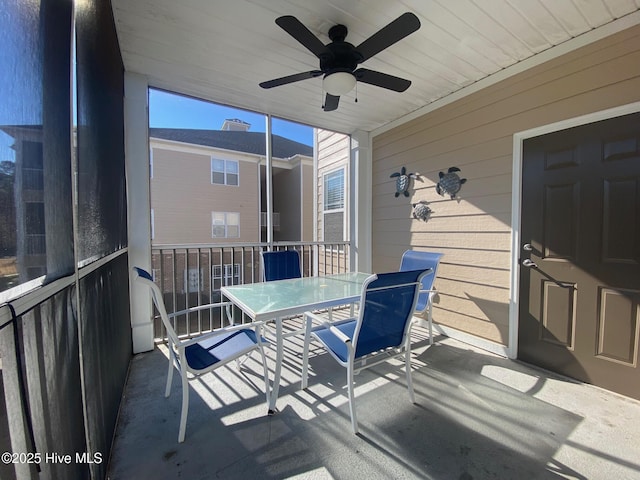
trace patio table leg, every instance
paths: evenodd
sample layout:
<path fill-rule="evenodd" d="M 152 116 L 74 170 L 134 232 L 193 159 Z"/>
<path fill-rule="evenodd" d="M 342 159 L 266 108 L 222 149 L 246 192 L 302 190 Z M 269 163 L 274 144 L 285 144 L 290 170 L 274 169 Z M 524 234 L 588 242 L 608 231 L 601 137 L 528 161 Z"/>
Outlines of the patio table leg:
<path fill-rule="evenodd" d="M 276 414 L 276 403 L 278 396 L 280 382 L 283 357 L 283 333 L 282 318 L 278 317 L 276 320 L 276 361 L 273 384 L 268 408 L 268 414 Z"/>

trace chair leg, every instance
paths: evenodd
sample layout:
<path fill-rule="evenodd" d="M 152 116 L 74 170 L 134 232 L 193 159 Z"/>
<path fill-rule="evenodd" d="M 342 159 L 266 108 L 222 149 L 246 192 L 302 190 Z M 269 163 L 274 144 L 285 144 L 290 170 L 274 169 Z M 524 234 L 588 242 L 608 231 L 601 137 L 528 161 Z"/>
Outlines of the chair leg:
<path fill-rule="evenodd" d="M 428 312 L 428 321 L 429 337 L 429 341 L 430 345 L 433 345 L 434 341 L 433 335 L 432 318 L 432 305 L 431 301 L 429 301 Z"/>
<path fill-rule="evenodd" d="M 407 384 L 409 392 L 409 396 L 412 403 L 415 403 L 415 399 L 413 386 L 412 381 L 411 366 L 410 362 L 411 358 L 410 353 L 410 349 L 408 346 L 405 351 L 405 364 L 406 376 Z"/>
<path fill-rule="evenodd" d="M 165 389 L 165 396 L 166 398 L 170 396 L 171 387 L 174 367 L 174 363 L 176 362 L 175 355 L 173 348 L 171 344 L 168 345 L 170 350 L 169 355 L 169 364 L 167 377 L 167 381 Z"/>
<path fill-rule="evenodd" d="M 180 425 L 179 429 L 178 442 L 181 443 L 185 440 L 186 422 L 188 413 L 189 401 L 189 388 L 186 367 L 181 365 L 182 389 L 182 403 Z"/>
<path fill-rule="evenodd" d="M 301 389 L 307 388 L 308 380 L 308 365 L 309 347 L 311 334 L 312 322 L 311 318 L 307 316 L 306 320 L 306 324 L 304 340 L 303 353 L 302 365 L 301 384 Z"/>
<path fill-rule="evenodd" d="M 350 361 L 347 367 L 347 381 L 350 413 L 352 429 L 354 434 L 358 434 L 358 426 L 355 408 L 354 387 L 354 378 L 353 365 Z"/>
<path fill-rule="evenodd" d="M 233 316 L 233 313 L 230 305 L 226 305 L 225 307 L 226 317 L 229 324 L 229 325 L 233 325 L 235 324 Z"/>
<path fill-rule="evenodd" d="M 236 365 L 238 370 L 242 369 L 241 368 L 248 359 L 252 357 L 252 355 L 254 352 L 254 350 L 251 350 L 251 351 L 242 357 L 237 358 L 236 361 Z"/>

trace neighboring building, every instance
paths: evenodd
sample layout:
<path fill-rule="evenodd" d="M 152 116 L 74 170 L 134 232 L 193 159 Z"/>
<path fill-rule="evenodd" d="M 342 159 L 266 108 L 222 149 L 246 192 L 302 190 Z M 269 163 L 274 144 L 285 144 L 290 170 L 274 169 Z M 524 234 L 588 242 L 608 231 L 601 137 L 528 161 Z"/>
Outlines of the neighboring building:
<path fill-rule="evenodd" d="M 229 119 L 224 122 L 222 130 L 207 130 L 164 128 L 149 128 L 152 220 L 152 244 L 202 244 L 257 243 L 266 240 L 266 149 L 264 132 L 249 132 L 250 124 L 238 119 Z M 274 241 L 313 241 L 313 147 L 278 136 L 273 134 L 272 143 L 274 233 Z"/>
<path fill-rule="evenodd" d="M 150 146 L 151 233 L 153 247 L 172 245 L 236 245 L 240 246 L 253 245 L 267 241 L 266 141 L 264 132 L 249 132 L 250 124 L 238 119 L 226 119 L 221 130 L 149 128 Z M 273 134 L 271 143 L 272 157 L 273 241 L 314 241 L 314 183 L 313 147 Z M 256 251 L 243 261 L 241 255 L 230 248 L 220 249 L 210 249 L 211 273 L 198 266 L 197 254 L 192 253 L 176 255 L 175 272 L 160 266 L 160 255 L 154 254 L 153 265 L 156 276 L 162 267 L 165 286 L 178 282 L 180 293 L 215 292 L 224 284 L 238 284 L 254 277 L 259 270 L 259 256 Z"/>
<path fill-rule="evenodd" d="M 15 151 L 15 163 L 12 192 L 13 198 L 13 206 L 3 206 L 7 223 L 3 228 L 15 227 L 15 232 L 3 232 L 2 238 L 8 237 L 7 241 L 3 243 L 0 249 L 0 258 L 3 258 L 7 277 L 3 289 L 10 288 L 16 282 L 23 283 L 46 274 L 46 249 L 43 156 L 43 131 L 40 125 L 10 126 L 0 126 L 0 129 L 15 140 L 11 148 Z M 12 258 L 16 258 L 12 266 Z"/>

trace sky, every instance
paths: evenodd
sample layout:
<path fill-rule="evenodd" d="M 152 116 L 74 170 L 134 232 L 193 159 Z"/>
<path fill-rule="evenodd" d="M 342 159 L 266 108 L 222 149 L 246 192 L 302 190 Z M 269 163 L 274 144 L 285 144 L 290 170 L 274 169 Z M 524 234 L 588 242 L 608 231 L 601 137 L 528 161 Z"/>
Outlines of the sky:
<path fill-rule="evenodd" d="M 250 131 L 259 132 L 265 132 L 265 115 L 248 111 L 216 104 L 158 90 L 150 89 L 149 104 L 149 126 L 153 128 L 187 128 L 220 130 L 225 119 L 236 118 L 251 124 Z M 313 145 L 313 128 L 308 126 L 272 117 L 272 125 L 273 133 L 299 142 L 311 146 Z"/>
<path fill-rule="evenodd" d="M 237 118 L 251 124 L 250 131 L 264 132 L 266 127 L 264 115 L 245 110 L 219 105 L 189 97 L 174 94 L 158 90 L 150 89 L 149 106 L 149 127 L 209 129 L 218 130 L 222 127 L 224 120 L 230 118 Z M 313 146 L 313 128 L 308 126 L 272 117 L 272 127 L 275 134 L 297 141 L 306 145 Z M 5 160 L 14 161 L 14 152 L 11 147 L 14 139 L 0 131 L 0 161 Z M 12 119 L 6 124 L 38 124 L 39 120 Z"/>

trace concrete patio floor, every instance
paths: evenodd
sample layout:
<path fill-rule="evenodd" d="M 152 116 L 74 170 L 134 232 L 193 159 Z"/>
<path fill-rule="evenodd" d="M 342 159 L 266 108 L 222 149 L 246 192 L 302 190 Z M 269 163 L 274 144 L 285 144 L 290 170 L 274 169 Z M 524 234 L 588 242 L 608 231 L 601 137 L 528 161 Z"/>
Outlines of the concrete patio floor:
<path fill-rule="evenodd" d="M 181 396 L 180 376 L 175 374 L 171 396 L 164 399 L 167 364 L 166 347 L 133 357 L 112 453 L 108 478 L 113 479 L 355 479 L 584 479 L 640 479 L 640 402 L 494 355 L 446 337 L 438 337 L 435 345 L 429 348 L 427 331 L 417 326 L 413 330 L 413 378 L 417 404 L 410 404 L 401 363 L 382 364 L 356 376 L 356 406 L 361 434 L 351 434 L 344 370 L 319 350 L 311 349 L 309 389 L 302 391 L 299 387 L 302 341 L 296 337 L 285 341 L 285 361 L 277 415 L 267 416 L 260 363 L 250 358 L 239 372 L 234 365 L 190 382 L 190 404 L 185 443 L 177 443 Z M 273 371 L 275 351 L 269 350 L 269 368 Z"/>

